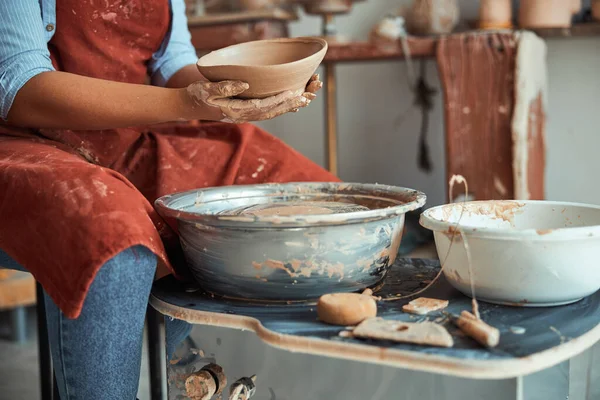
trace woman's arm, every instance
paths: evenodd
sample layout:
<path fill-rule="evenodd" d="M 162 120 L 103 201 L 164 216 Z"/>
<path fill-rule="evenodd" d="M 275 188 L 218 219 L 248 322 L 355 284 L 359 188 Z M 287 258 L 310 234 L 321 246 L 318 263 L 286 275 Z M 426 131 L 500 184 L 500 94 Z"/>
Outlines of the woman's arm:
<path fill-rule="evenodd" d="M 195 64 L 185 66 L 175 73 L 168 81 L 165 86 L 169 88 L 183 88 L 188 86 L 193 83 L 200 81 L 208 81 L 199 71 Z"/>
<path fill-rule="evenodd" d="M 268 98 L 257 100 L 238 100 L 233 98 L 249 88 L 245 82 L 231 81 L 216 82 L 198 81 L 180 89 L 165 88 L 108 81 L 62 72 L 53 71 L 39 74 L 30 79 L 18 92 L 8 114 L 8 121 L 14 125 L 37 128 L 57 128 L 81 130 L 96 130 L 154 124 L 164 122 L 194 120 L 198 119 L 237 123 L 270 119 L 306 106 L 316 97 L 315 93 L 320 89 L 321 83 L 315 74 L 305 89 L 293 92 L 289 91 Z"/>
<path fill-rule="evenodd" d="M 8 115 L 8 121 L 13 124 L 25 127 L 78 129 L 87 130 L 104 129 L 144 125 L 181 120 L 201 119 L 206 120 L 221 120 L 223 117 L 220 109 L 203 103 L 195 103 L 188 94 L 186 89 L 173 89 L 108 81 L 55 71 L 42 73 L 31 78 L 18 92 Z"/>
<path fill-rule="evenodd" d="M 242 101 L 228 98 L 237 96 L 248 88 L 246 83 L 229 81 L 213 83 L 205 81 L 199 72 L 193 72 L 195 55 L 190 49 L 191 43 L 181 35 L 170 41 L 162 56 L 153 57 L 151 68 L 153 82 L 162 84 L 168 88 L 107 81 L 54 70 L 50 61 L 42 12 L 38 0 L 1 0 L 0 5 L 0 116 L 15 125 L 36 128 L 58 128 L 87 130 L 106 129 L 196 119 L 235 122 L 257 121 L 272 118 L 308 105 L 321 84 L 316 80 L 312 80 L 306 91 L 288 92 L 266 99 Z M 188 28 L 177 25 L 179 30 Z M 196 77 L 201 80 L 190 83 Z M 175 5 L 183 2 L 173 0 Z M 179 52 L 183 47 L 188 51 Z"/>

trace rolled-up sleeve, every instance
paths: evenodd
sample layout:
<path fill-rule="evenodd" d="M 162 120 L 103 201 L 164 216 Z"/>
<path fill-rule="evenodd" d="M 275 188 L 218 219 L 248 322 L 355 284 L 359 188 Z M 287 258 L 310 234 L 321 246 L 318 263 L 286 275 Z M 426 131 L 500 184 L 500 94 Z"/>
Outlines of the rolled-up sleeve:
<path fill-rule="evenodd" d="M 18 92 L 31 78 L 43 72 L 54 71 L 47 45 L 47 40 L 39 0 L 0 0 L 0 117 L 6 120 L 11 107 Z"/>
<path fill-rule="evenodd" d="M 149 71 L 153 85 L 164 86 L 175 73 L 185 66 L 196 63 L 197 59 L 196 52 L 191 42 L 191 36 L 188 27 L 184 0 L 171 0 L 171 13 L 172 17 L 170 26 L 170 30 L 166 38 L 158 52 L 154 54 L 149 64 Z"/>

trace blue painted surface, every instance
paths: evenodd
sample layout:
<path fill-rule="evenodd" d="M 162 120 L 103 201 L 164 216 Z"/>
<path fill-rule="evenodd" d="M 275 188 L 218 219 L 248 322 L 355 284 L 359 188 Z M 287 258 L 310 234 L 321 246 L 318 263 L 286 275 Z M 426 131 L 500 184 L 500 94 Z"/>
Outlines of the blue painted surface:
<path fill-rule="evenodd" d="M 500 345 L 492 350 L 485 349 L 469 338 L 457 333 L 457 329 L 448 321 L 444 323 L 454 338 L 455 346 L 449 349 L 379 341 L 344 338 L 337 336 L 343 327 L 331 326 L 318 321 L 315 304 L 259 304 L 216 297 L 204 293 L 199 289 L 190 293 L 194 288 L 168 277 L 156 282 L 152 292 L 155 297 L 171 305 L 202 311 L 247 316 L 259 320 L 266 329 L 282 334 L 319 338 L 335 341 L 350 342 L 464 359 L 492 360 L 525 357 L 551 348 L 580 336 L 597 326 L 600 321 L 600 291 L 576 303 L 564 306 L 536 308 L 510 307 L 479 302 L 482 319 L 501 331 Z M 399 259 L 391 269 L 384 285 L 376 294 L 385 298 L 409 294 L 425 286 L 424 281 L 433 279 L 439 269 L 438 261 L 415 259 Z M 447 311 L 455 314 L 471 309 L 471 299 L 458 292 L 443 277 L 421 296 L 450 300 Z M 404 314 L 401 309 L 410 299 L 394 301 L 382 301 L 378 303 L 379 317 L 410 322 L 422 321 L 425 317 Z M 525 328 L 525 334 L 514 334 L 510 328 L 515 326 Z M 426 317 L 432 321 L 441 316 L 437 314 Z"/>

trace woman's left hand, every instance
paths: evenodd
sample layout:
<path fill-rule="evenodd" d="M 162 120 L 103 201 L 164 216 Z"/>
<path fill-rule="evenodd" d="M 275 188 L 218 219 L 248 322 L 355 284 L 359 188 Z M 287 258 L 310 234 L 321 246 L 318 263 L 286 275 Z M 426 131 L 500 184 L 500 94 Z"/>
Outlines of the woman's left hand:
<path fill-rule="evenodd" d="M 231 98 L 244 92 L 249 87 L 247 83 L 236 81 L 208 82 L 204 81 L 196 82 L 188 86 L 187 92 L 195 103 L 200 106 L 207 105 L 215 111 L 215 120 L 232 123 L 240 123 L 254 121 L 268 120 L 289 112 L 296 112 L 301 108 L 308 106 L 322 86 L 319 76 L 315 74 L 311 78 L 305 88 L 297 91 L 287 91 L 280 94 L 263 99 L 254 99 L 244 100 Z"/>

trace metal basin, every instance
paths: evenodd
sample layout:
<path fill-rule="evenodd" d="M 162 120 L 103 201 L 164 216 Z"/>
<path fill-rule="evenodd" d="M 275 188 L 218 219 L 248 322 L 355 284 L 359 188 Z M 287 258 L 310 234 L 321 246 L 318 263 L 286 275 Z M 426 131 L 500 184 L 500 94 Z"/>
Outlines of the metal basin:
<path fill-rule="evenodd" d="M 223 187 L 202 189 L 162 197 L 155 202 L 158 212 L 165 217 L 177 218 L 181 242 L 189 267 L 202 288 L 214 294 L 235 298 L 271 301 L 296 301 L 313 300 L 326 293 L 357 291 L 380 284 L 397 256 L 403 229 L 405 213 L 423 206 L 426 198 L 423 193 L 414 190 L 383 185 L 343 183 L 289 183 Z"/>

